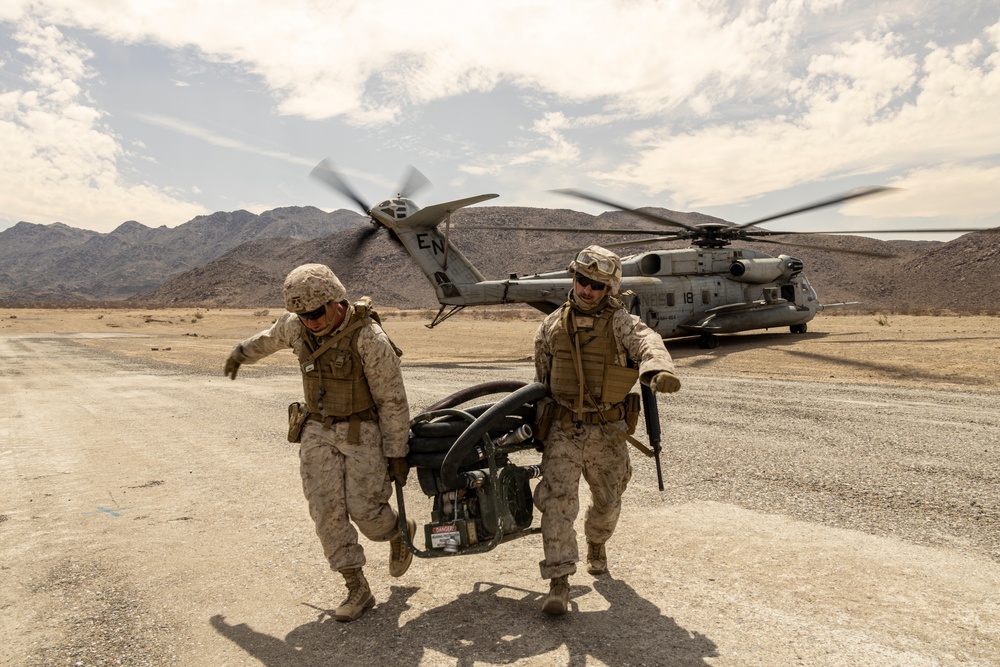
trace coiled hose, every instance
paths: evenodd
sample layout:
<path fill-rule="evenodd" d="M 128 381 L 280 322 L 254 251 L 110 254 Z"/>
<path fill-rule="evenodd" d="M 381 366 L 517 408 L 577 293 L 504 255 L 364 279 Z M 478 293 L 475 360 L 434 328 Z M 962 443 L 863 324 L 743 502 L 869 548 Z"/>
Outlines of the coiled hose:
<path fill-rule="evenodd" d="M 462 468 L 481 467 L 485 464 L 483 450 L 478 446 L 486 435 L 495 439 L 526 424 L 533 425 L 535 417 L 534 402 L 548 394 L 547 388 L 539 383 L 528 384 L 514 381 L 500 381 L 475 385 L 442 399 L 412 420 L 408 460 L 414 468 L 436 468 L 438 482 L 434 491 L 469 488 L 470 479 L 461 474 Z M 479 405 L 460 410 L 456 407 L 466 402 L 502 392 L 510 392 L 507 396 L 492 404 Z"/>

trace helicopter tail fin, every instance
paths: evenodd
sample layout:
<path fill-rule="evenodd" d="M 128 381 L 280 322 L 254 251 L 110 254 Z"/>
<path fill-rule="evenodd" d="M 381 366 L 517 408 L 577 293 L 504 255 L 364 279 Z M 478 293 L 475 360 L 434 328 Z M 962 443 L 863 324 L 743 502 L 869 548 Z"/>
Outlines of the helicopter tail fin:
<path fill-rule="evenodd" d="M 401 219 L 391 221 L 390 225 L 410 255 L 435 290 L 438 302 L 444 305 L 461 306 L 474 304 L 465 297 L 469 287 L 485 280 L 482 274 L 447 237 L 439 228 L 439 224 L 447 219 L 450 214 L 460 208 L 499 196 L 494 194 L 487 194 L 429 206 Z"/>

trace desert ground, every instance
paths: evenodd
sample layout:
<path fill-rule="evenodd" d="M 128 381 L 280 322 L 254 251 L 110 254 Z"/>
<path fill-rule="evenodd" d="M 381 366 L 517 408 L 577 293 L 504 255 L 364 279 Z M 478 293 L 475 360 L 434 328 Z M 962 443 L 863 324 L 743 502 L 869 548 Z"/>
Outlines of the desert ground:
<path fill-rule="evenodd" d="M 330 613 L 343 596 L 342 581 L 327 569 L 301 494 L 295 447 L 284 441 L 284 407 L 302 392 L 290 351 L 242 368 L 236 382 L 222 376 L 222 364 L 235 342 L 270 325 L 278 310 L 0 310 L 0 658 L 1 666 L 78 665 L 573 665 L 831 665 L 1000 665 L 1000 317 L 820 314 L 803 336 L 781 331 L 725 336 L 717 349 L 699 350 L 695 338 L 667 341 L 684 385 L 680 393 L 659 397 L 665 490 L 658 492 L 654 464 L 636 451 L 620 527 L 608 546 L 611 574 L 597 579 L 580 570 L 571 580 L 572 613 L 557 620 L 541 615 L 540 537 L 526 536 L 479 555 L 416 560 L 406 576 L 393 580 L 386 572 L 387 546 L 364 541 L 369 561 L 365 569 L 379 603 L 354 624 L 335 623 Z M 384 326 L 399 347 L 413 415 L 454 391 L 492 379 L 532 380 L 531 341 L 540 316 L 518 309 L 464 312 L 430 331 L 428 312 L 383 311 Z M 428 521 L 428 502 L 412 480 L 404 495 L 408 515 Z"/>

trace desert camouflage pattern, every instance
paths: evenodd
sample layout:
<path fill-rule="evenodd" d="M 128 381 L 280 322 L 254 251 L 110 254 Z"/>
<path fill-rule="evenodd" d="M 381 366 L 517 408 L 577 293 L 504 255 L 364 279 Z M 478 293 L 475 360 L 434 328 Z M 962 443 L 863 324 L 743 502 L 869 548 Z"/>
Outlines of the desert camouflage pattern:
<path fill-rule="evenodd" d="M 631 477 L 631 468 L 625 435 L 627 425 L 622 421 L 605 424 L 576 424 L 556 420 L 545 442 L 542 461 L 543 477 L 535 490 L 534 503 L 542 513 L 541 526 L 545 559 L 540 564 L 541 576 L 547 579 L 575 573 L 578 560 L 578 547 L 574 523 L 579 511 L 579 483 L 581 474 L 590 488 L 592 503 L 585 518 L 585 534 L 589 541 L 604 543 L 613 535 L 620 514 L 621 498 Z M 639 363 L 640 381 L 647 384 L 656 373 L 663 371 L 675 372 L 674 364 L 659 335 L 613 300 L 615 310 L 612 319 L 617 365 L 624 366 L 628 357 Z M 572 307 L 567 303 L 546 317 L 537 330 L 534 342 L 535 381 L 548 385 L 552 366 L 555 334 L 562 325 L 562 309 Z M 600 403 L 596 409 L 603 412 L 614 406 L 610 403 Z M 568 409 L 575 407 L 553 396 Z"/>
<path fill-rule="evenodd" d="M 366 560 L 363 548 L 358 542 L 358 533 L 354 526 L 368 539 L 375 542 L 389 541 L 399 532 L 397 513 L 389 505 L 392 489 L 387 472 L 387 462 L 381 450 L 381 433 L 376 423 L 371 421 L 362 422 L 359 443 L 352 446 L 348 441 L 348 422 L 340 422 L 327 429 L 318 421 L 309 421 L 304 426 L 300 447 L 300 471 L 304 492 L 315 527 L 329 565 L 335 571 L 365 566 Z"/>
<path fill-rule="evenodd" d="M 611 323 L 616 344 L 617 357 L 614 363 L 620 366 L 625 366 L 628 357 L 639 362 L 640 382 L 648 385 L 652 376 L 661 371 L 675 372 L 674 363 L 660 336 L 637 317 L 628 313 L 624 308 L 619 307 L 615 310 Z M 554 349 L 553 342 L 556 331 L 561 327 L 562 308 L 571 307 L 567 303 L 545 318 L 536 333 L 534 341 L 534 358 L 536 370 L 535 381 L 548 385 L 551 371 Z M 613 407 L 613 403 L 601 403 L 597 406 L 599 411 L 605 411 Z M 555 399 L 569 409 L 574 409 L 573 403 Z"/>
<path fill-rule="evenodd" d="M 554 426 L 545 443 L 542 460 L 544 474 L 535 491 L 534 504 L 541 512 L 544 560 L 540 562 L 541 577 L 546 579 L 575 574 L 579 560 L 577 537 L 574 524 L 579 512 L 579 485 L 581 476 L 588 482 L 592 500 L 585 517 L 584 530 L 587 541 L 606 543 L 616 529 L 621 509 L 621 499 L 632 473 L 625 437 L 625 423 L 620 421 L 605 425 L 598 424 L 564 428 Z"/>
<path fill-rule="evenodd" d="M 306 264 L 295 268 L 289 273 L 284 282 L 283 289 L 283 295 L 287 310 L 294 313 L 305 313 L 314 310 L 331 301 L 338 302 L 345 300 L 347 296 L 346 289 L 330 268 L 322 264 Z"/>
<path fill-rule="evenodd" d="M 408 452 L 409 409 L 398 358 L 385 333 L 378 324 L 372 322 L 358 331 L 357 347 L 378 413 L 377 421 L 362 421 L 359 442 L 352 446 L 348 441 L 349 422 L 337 423 L 328 428 L 316 421 L 306 422 L 300 445 L 300 469 L 305 496 L 326 556 L 333 570 L 364 566 L 365 557 L 352 521 L 369 540 L 386 542 L 398 533 L 396 512 L 389 506 L 391 487 L 387 471 L 387 457 L 405 457 Z M 240 343 L 232 353 L 240 363 L 252 363 L 282 349 L 292 348 L 298 355 L 306 346 L 306 330 L 294 313 L 284 313 L 272 326 Z M 354 311 L 350 305 L 341 326 L 329 335 L 335 334 L 350 321 Z"/>
<path fill-rule="evenodd" d="M 379 414 L 378 422 L 382 435 L 384 455 L 388 457 L 404 457 L 408 452 L 409 407 L 400 369 L 400 361 L 393 349 L 386 334 L 377 323 L 372 322 L 369 326 L 363 327 L 358 331 L 357 350 L 363 361 L 366 377 Z M 253 363 L 282 349 L 293 348 L 297 359 L 303 350 L 307 349 L 305 341 L 306 330 L 294 313 L 284 313 L 270 328 L 247 339 L 238 345 L 234 351 L 235 359 L 241 363 Z M 349 322 L 354 312 L 354 306 L 349 304 L 342 327 Z M 339 328 L 328 335 L 335 335 Z"/>

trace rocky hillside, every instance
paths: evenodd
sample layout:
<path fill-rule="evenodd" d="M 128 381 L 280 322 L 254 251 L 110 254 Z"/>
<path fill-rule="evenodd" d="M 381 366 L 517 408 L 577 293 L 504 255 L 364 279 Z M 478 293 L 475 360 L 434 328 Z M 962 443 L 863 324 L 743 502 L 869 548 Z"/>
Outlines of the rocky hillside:
<path fill-rule="evenodd" d="M 61 223 L 44 225 L 22 222 L 0 233 L 0 302 L 115 300 L 156 289 L 167 280 L 204 265 L 240 245 L 266 238 L 305 240 L 327 235 L 333 231 L 356 225 L 358 216 L 345 211 L 327 213 L 313 207 L 290 207 L 277 209 L 256 215 L 243 210 L 197 217 L 177 227 L 151 228 L 134 221 L 128 221 L 106 234 L 73 228 Z"/>
<path fill-rule="evenodd" d="M 368 227 L 367 218 L 343 209 L 327 214 L 315 208 L 282 208 L 258 216 L 242 211 L 200 217 L 177 227 L 152 229 L 130 221 L 107 235 L 75 229 L 59 223 L 45 226 L 22 223 L 0 233 L 0 303 L 21 303 L 126 300 L 130 303 L 244 307 L 280 307 L 282 278 L 297 264 L 316 261 L 331 265 L 354 295 L 369 294 L 380 305 L 404 308 L 437 308 L 433 290 L 402 248 L 383 230 L 358 244 Z M 750 248 L 773 255 L 786 253 L 804 260 L 805 272 L 825 303 L 860 300 L 870 310 L 921 312 L 1000 313 L 1000 233 L 970 233 L 950 242 L 883 241 L 848 235 L 771 238 L 788 244 L 798 240 L 808 245 L 745 244 Z M 629 238 L 592 233 L 560 235 L 504 229 L 515 226 L 550 226 L 593 229 L 650 227 L 650 223 L 617 211 L 595 217 L 564 209 L 478 206 L 460 210 L 452 216 L 451 238 L 488 279 L 562 269 L 576 250 L 587 244 L 625 240 Z M 700 214 L 650 209 L 687 223 L 715 220 Z M 835 249 L 893 254 L 889 259 L 839 252 Z M 656 247 L 684 247 L 686 243 L 676 242 Z"/>

